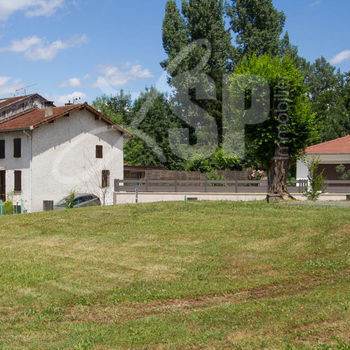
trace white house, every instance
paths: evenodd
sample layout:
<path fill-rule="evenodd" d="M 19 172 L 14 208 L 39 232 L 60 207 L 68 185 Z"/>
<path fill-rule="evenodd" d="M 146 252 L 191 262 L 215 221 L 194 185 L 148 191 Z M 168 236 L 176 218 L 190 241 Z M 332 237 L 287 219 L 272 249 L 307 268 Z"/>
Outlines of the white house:
<path fill-rule="evenodd" d="M 105 204 L 113 204 L 113 179 L 123 179 L 123 143 L 125 137 L 133 137 L 130 133 L 87 104 L 68 105 L 61 107 L 56 107 L 37 93 L 32 95 L 5 99 L 0 99 L 0 200 L 6 201 L 10 197 L 14 203 L 23 202 L 25 208 L 29 213 L 43 210 L 43 201 L 58 201 L 73 191 L 98 195 Z"/>
<path fill-rule="evenodd" d="M 314 156 L 318 157 L 320 162 L 319 168 L 323 173 L 328 180 L 340 180 L 340 174 L 336 170 L 338 165 L 342 164 L 346 170 L 350 170 L 350 135 L 347 136 L 315 145 L 311 146 L 306 149 L 305 160 L 309 159 Z M 308 170 L 304 160 L 299 160 L 297 164 L 297 179 L 307 179 L 308 175 Z"/>

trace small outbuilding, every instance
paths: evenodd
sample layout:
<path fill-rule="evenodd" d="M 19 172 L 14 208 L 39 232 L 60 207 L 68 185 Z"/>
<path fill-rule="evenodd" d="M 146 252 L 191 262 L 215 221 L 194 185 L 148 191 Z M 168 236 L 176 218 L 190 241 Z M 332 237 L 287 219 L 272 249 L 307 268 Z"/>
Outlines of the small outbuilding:
<path fill-rule="evenodd" d="M 343 165 L 346 171 L 350 169 L 350 135 L 348 135 L 343 137 L 311 146 L 306 149 L 306 155 L 304 160 L 298 160 L 297 167 L 297 179 L 300 180 L 307 179 L 308 174 L 308 170 L 306 165 L 305 160 L 309 159 L 313 156 L 317 156 L 321 162 L 319 167 L 320 171 L 324 170 L 324 175 L 327 180 L 339 180 L 341 175 L 337 170 L 338 165 Z"/>

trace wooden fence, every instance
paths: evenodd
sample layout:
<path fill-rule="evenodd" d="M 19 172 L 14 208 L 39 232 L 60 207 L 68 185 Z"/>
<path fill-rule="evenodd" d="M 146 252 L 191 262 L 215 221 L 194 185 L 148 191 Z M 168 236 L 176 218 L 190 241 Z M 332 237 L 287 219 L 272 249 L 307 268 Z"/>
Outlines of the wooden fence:
<path fill-rule="evenodd" d="M 117 178 L 114 182 L 114 188 L 115 192 L 135 192 L 137 188 L 139 192 L 200 192 L 204 193 L 208 192 L 213 193 L 267 193 L 267 180 L 262 180 L 258 181 L 252 180 L 152 180 L 148 179 L 126 180 L 118 180 Z M 346 180 L 326 180 L 325 183 L 327 187 L 326 193 L 350 193 L 350 181 Z M 290 193 L 303 193 L 306 189 L 307 181 L 302 180 L 288 182 L 288 189 Z"/>

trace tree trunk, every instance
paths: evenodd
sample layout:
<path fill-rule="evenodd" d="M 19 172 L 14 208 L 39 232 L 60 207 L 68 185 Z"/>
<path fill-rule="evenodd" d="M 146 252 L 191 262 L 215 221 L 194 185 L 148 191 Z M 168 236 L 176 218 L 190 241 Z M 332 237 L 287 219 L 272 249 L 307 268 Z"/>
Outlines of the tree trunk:
<path fill-rule="evenodd" d="M 287 174 L 289 166 L 289 157 L 285 154 L 281 154 L 280 148 L 276 148 L 275 152 L 275 156 L 273 160 L 270 164 L 267 171 L 268 181 L 268 195 L 272 195 L 276 196 L 276 195 L 283 199 L 286 195 L 289 198 L 295 199 L 293 198 L 288 191 L 287 186 Z"/>

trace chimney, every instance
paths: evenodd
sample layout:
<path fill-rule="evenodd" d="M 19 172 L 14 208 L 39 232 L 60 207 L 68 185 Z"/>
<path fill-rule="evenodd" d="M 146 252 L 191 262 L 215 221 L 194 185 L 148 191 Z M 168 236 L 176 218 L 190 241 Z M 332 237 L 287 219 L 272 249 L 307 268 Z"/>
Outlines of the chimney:
<path fill-rule="evenodd" d="M 53 103 L 51 101 L 47 101 L 45 104 L 45 117 L 51 117 L 53 114 Z"/>

